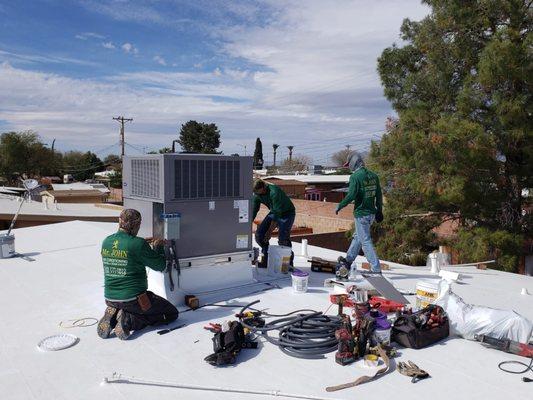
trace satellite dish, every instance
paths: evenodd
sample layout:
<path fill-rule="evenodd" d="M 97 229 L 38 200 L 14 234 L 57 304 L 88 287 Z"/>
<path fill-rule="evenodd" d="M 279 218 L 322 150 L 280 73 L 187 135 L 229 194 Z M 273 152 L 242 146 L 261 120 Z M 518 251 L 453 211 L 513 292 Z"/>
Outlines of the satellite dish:
<path fill-rule="evenodd" d="M 34 179 L 27 179 L 23 181 L 23 184 L 26 189 L 26 190 L 30 191 L 38 187 L 39 185 L 38 181 Z"/>

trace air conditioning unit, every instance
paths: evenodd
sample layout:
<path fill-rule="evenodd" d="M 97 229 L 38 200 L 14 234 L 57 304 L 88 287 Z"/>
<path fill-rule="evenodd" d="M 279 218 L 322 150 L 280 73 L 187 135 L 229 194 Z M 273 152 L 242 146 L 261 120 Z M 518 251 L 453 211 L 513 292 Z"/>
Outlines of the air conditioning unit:
<path fill-rule="evenodd" d="M 252 171 L 253 157 L 195 154 L 172 154 L 125 156 L 123 162 L 123 189 L 124 207 L 136 209 L 141 213 L 142 219 L 139 237 L 161 237 L 175 240 L 181 274 L 173 277 L 173 282 L 179 282 L 174 290 L 170 290 L 169 276 L 149 270 L 149 284 L 152 290 L 178 304 L 182 302 L 183 295 L 251 282 L 253 278 L 251 265 L 252 253 L 251 224 Z"/>

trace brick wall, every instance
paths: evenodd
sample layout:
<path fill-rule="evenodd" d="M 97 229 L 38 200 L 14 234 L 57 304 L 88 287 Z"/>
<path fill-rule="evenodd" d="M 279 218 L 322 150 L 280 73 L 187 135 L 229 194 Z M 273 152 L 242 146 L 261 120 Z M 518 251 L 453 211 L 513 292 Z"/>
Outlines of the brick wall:
<path fill-rule="evenodd" d="M 344 252 L 346 252 L 350 244 L 351 239 L 346 238 L 345 232 L 329 232 L 327 233 L 312 234 L 298 235 L 291 235 L 291 241 L 301 243 L 302 239 L 307 239 L 309 245 L 311 245 L 329 249 Z"/>
<path fill-rule="evenodd" d="M 296 209 L 296 215 L 295 226 L 312 228 L 314 233 L 322 233 L 344 231 L 350 230 L 353 223 L 353 206 L 349 205 L 342 210 L 339 215 L 335 215 L 335 209 L 338 203 L 322 202 L 296 199 L 292 199 Z M 262 206 L 256 219 L 262 220 L 268 211 L 267 207 Z"/>

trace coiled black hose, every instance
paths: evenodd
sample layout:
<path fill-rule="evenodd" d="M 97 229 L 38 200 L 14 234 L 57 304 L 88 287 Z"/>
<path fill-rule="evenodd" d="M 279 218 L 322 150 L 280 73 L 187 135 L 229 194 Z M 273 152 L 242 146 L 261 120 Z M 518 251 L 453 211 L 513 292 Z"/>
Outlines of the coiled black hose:
<path fill-rule="evenodd" d="M 324 354 L 337 350 L 338 342 L 335 336 L 335 332 L 340 326 L 342 321 L 340 317 L 336 316 L 327 316 L 321 312 L 311 311 L 307 313 L 299 313 L 293 316 L 289 316 L 271 321 L 260 327 L 249 326 L 245 321 L 241 321 L 242 324 L 253 332 L 264 337 L 269 342 L 279 347 L 281 351 L 288 355 L 299 358 L 310 359 L 324 358 Z M 244 311 L 260 301 L 256 300 L 241 309 L 241 315 Z M 278 338 L 271 337 L 267 332 L 279 330 Z"/>

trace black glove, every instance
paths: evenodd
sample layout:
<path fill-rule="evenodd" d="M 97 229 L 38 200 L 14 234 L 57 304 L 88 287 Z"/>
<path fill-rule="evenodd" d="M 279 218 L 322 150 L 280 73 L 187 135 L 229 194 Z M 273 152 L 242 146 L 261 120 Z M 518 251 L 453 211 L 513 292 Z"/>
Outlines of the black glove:
<path fill-rule="evenodd" d="M 377 211 L 376 216 L 375 214 L 375 219 L 377 223 L 381 223 L 382 222 L 384 217 L 383 218 L 383 213 L 381 211 Z"/>

